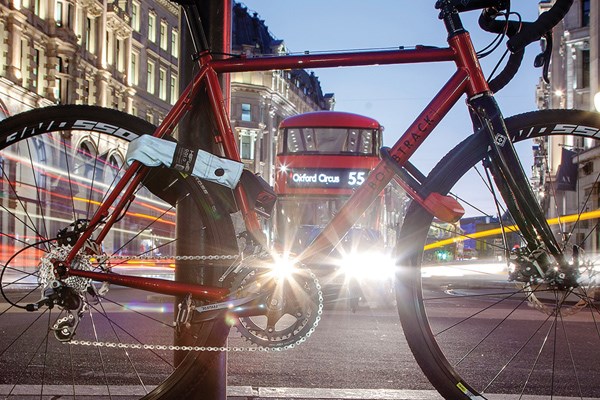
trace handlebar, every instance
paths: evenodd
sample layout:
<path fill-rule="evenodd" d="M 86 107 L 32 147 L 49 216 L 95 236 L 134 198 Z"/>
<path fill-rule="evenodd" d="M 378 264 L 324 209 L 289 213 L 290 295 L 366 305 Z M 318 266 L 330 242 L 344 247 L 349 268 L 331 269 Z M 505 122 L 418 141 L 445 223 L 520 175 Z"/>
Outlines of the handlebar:
<path fill-rule="evenodd" d="M 573 0 L 557 0 L 551 9 L 541 14 L 536 21 L 532 22 L 508 21 L 497 21 L 498 11 L 498 7 L 488 7 L 483 10 L 479 20 L 480 27 L 486 31 L 494 33 L 500 33 L 505 32 L 509 38 L 507 46 L 511 53 L 507 63 L 503 70 L 493 79 L 489 83 L 490 89 L 495 93 L 509 83 L 516 74 L 521 64 L 524 54 L 525 47 L 531 43 L 539 40 L 543 37 L 551 38 L 551 29 L 563 19 L 573 3 Z M 543 54 L 549 57 L 549 49 L 547 54 Z M 544 69 L 547 70 L 547 64 Z M 550 60 L 545 60 L 546 63 Z"/>
<path fill-rule="evenodd" d="M 541 14 L 535 22 L 524 24 L 521 30 L 511 38 L 509 40 L 507 44 L 508 49 L 514 53 L 522 50 L 529 44 L 540 39 L 546 32 L 548 32 L 562 20 L 569 10 L 575 0 L 557 0 L 551 9 Z"/>

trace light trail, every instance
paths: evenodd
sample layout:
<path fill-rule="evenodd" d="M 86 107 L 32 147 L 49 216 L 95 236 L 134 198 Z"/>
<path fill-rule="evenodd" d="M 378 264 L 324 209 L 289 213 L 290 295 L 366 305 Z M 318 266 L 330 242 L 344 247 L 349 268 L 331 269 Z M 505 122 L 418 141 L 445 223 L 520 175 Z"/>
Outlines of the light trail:
<path fill-rule="evenodd" d="M 443 240 L 428 244 L 424 246 L 424 250 L 428 250 L 471 239 L 476 239 L 503 234 L 503 230 L 508 233 L 520 231 L 517 225 L 511 225 L 503 228 L 497 228 L 474 233 Z M 549 219 L 547 221 L 549 225 L 554 225 L 579 221 L 600 218 L 600 209 L 579 214 L 567 215 L 555 218 Z"/>

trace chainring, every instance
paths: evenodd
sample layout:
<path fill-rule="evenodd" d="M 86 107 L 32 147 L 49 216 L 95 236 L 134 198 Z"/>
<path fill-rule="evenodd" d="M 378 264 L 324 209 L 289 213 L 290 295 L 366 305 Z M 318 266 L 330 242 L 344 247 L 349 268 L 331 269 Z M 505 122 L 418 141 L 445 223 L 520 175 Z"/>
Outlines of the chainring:
<path fill-rule="evenodd" d="M 299 269 L 284 278 L 278 277 L 261 268 L 244 267 L 235 276 L 232 282 L 232 293 L 236 293 L 236 298 L 241 298 L 259 293 L 266 294 L 264 312 L 259 315 L 238 317 L 235 324 L 237 329 L 244 338 L 261 347 L 270 348 L 283 348 L 290 347 L 305 340 L 312 334 L 321 318 L 323 307 L 323 297 L 320 285 L 313 273 L 306 269 Z"/>

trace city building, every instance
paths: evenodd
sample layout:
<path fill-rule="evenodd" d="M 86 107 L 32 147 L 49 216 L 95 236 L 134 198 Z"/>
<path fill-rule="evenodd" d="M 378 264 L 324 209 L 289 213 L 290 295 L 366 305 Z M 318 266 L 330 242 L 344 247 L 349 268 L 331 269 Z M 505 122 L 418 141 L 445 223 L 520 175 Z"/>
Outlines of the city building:
<path fill-rule="evenodd" d="M 323 94 L 319 80 L 314 73 L 300 70 L 248 72 L 231 73 L 231 115 L 233 130 L 238 134 L 241 156 L 248 168 L 261 175 L 270 185 L 274 184 L 275 173 L 274 169 L 277 129 L 283 119 L 296 114 L 321 110 L 332 110 L 335 102 L 333 94 Z M 243 54 L 248 57 L 257 57 L 265 55 L 279 55 L 286 54 L 287 50 L 283 41 L 274 38 L 263 21 L 255 13 L 251 13 L 243 4 L 235 3 L 233 8 L 232 45 L 234 53 Z"/>
<path fill-rule="evenodd" d="M 180 8 L 167 0 L 120 0 L 112 2 L 92 0 L 0 0 L 0 113 L 11 115 L 30 109 L 56 104 L 90 104 L 118 109 L 145 119 L 155 124 L 159 123 L 177 98 L 179 90 Z M 285 118 L 298 113 L 333 108 L 333 95 L 323 95 L 317 76 L 304 70 L 232 73 L 231 115 L 242 157 L 248 168 L 262 175 L 273 185 L 275 145 L 278 123 Z M 286 50 L 284 42 L 273 37 L 255 12 L 251 15 L 245 6 L 234 2 L 233 19 L 233 51 L 251 57 L 272 54 L 284 54 Z"/>
<path fill-rule="evenodd" d="M 3 39 L 0 44 L 0 108 L 10 115 L 30 109 L 55 104 L 92 104 L 118 109 L 158 123 L 178 96 L 179 8 L 166 0 L 101 2 L 94 0 L 67 1 L 63 0 L 0 0 L 0 32 Z"/>
<path fill-rule="evenodd" d="M 550 67 L 550 84 L 540 81 L 537 91 L 538 105 L 540 109 L 553 109 L 560 108 L 590 110 L 600 111 L 600 2 L 591 0 L 575 0 L 571 9 L 562 22 L 554 28 L 552 56 Z M 595 177 L 600 169 L 600 148 L 593 139 L 566 137 L 555 137 L 550 141 L 538 141 L 534 147 L 534 156 L 533 181 L 549 218 L 564 215 L 574 214 L 580 211 L 590 211 L 600 208 L 599 185 Z M 575 232 L 575 242 L 579 242 L 593 230 L 597 221 L 589 220 L 579 224 Z M 554 0 L 544 0 L 539 5 L 541 13 L 553 5 Z M 598 240 L 588 241 L 595 247 L 586 251 L 597 251 L 600 247 L 600 235 L 596 232 Z M 562 226 L 558 228 L 567 231 L 570 227 Z"/>

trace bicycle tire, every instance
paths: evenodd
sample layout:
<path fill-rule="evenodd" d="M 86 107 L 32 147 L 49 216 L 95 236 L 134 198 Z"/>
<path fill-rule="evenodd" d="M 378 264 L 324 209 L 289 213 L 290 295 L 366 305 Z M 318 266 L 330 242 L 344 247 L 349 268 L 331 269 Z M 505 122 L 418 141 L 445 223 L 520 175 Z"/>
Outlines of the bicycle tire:
<path fill-rule="evenodd" d="M 0 343 L 0 355 L 3 365 L 11 365 L 12 372 L 0 374 L 1 383 L 14 386 L 7 397 L 16 396 L 26 385 L 49 385 L 56 384 L 75 396 L 76 383 L 95 385 L 110 393 L 114 385 L 135 384 L 134 394 L 146 398 L 186 398 L 201 377 L 213 371 L 218 352 L 190 351 L 174 369 L 172 351 L 156 350 L 109 349 L 95 346 L 67 346 L 59 344 L 51 332 L 52 311 L 31 313 L 32 326 L 13 319 L 24 312 L 8 302 L 20 305 L 37 301 L 40 297 L 36 274 L 40 274 L 35 256 L 46 256 L 55 250 L 45 247 L 56 240 L 56 227 L 66 228 L 71 220 L 89 219 L 95 206 L 110 188 L 114 177 L 122 173 L 124 152 L 128 142 L 139 135 L 152 134 L 156 128 L 150 123 L 119 111 L 94 106 L 64 105 L 29 111 L 0 122 L 0 167 L 4 196 L 0 200 L 0 211 L 3 216 L 0 224 L 2 291 L 4 299 L 0 297 L 0 328 L 3 333 Z M 133 204 L 122 214 L 103 244 L 107 254 L 136 256 L 149 253 L 163 258 L 175 255 L 175 243 L 163 243 L 172 237 L 174 208 L 181 201 L 190 201 L 199 218 L 195 223 L 202 229 L 203 237 L 196 238 L 203 246 L 199 254 L 216 255 L 237 254 L 237 243 L 231 218 L 209 185 L 194 177 L 184 178 L 166 168 L 154 168 L 144 182 L 152 191 L 142 187 L 135 195 L 140 201 Z M 148 299 L 145 292 L 110 288 L 107 294 L 91 296 L 99 304 L 89 304 L 76 331 L 75 339 L 91 342 L 118 342 L 138 344 L 172 344 L 174 335 L 172 307 L 172 298 Z M 191 336 L 194 346 L 221 347 L 230 327 L 221 321 L 193 325 L 185 332 Z M 133 292 L 140 304 L 123 304 Z M 37 317 L 48 320 L 46 329 L 40 327 Z M 149 271 L 169 275 L 168 271 L 148 267 Z M 203 261 L 204 265 L 218 264 L 224 261 Z M 97 332 L 105 328 L 105 341 Z M 73 377 L 68 377 L 67 370 L 71 370 Z M 27 259 L 30 251 L 35 258 Z M 44 349 L 52 354 L 44 356 Z"/>
<path fill-rule="evenodd" d="M 471 264 L 431 263 L 425 257 L 445 256 L 440 250 L 437 254 L 423 248 L 434 239 L 428 237 L 434 218 L 414 202 L 408 208 L 398 241 L 399 267 L 396 279 L 396 291 L 398 311 L 405 336 L 417 362 L 433 386 L 447 399 L 484 399 L 487 393 L 522 395 L 535 394 L 537 399 L 547 396 L 599 397 L 595 383 L 600 375 L 598 363 L 585 361 L 598 357 L 599 335 L 587 331 L 595 328 L 598 310 L 593 293 L 597 290 L 593 281 L 581 281 L 582 293 L 566 290 L 560 302 L 559 291 L 526 283 L 511 283 L 503 270 L 499 275 L 482 271 L 488 265 L 474 261 L 475 271 L 464 270 Z M 554 136 L 568 132 L 586 138 L 594 138 L 600 129 L 600 115 L 592 112 L 569 110 L 543 110 L 506 118 L 506 125 L 514 143 L 530 138 Z M 487 157 L 487 136 L 475 134 L 458 145 L 439 162 L 423 183 L 426 190 L 443 194 L 461 195 L 453 190 L 461 178 L 472 179 L 467 172 Z M 575 331 L 582 341 L 592 341 L 590 346 L 575 346 L 577 342 L 568 337 Z M 478 192 L 469 179 L 468 191 Z M 484 239 L 476 239 L 476 244 L 483 248 Z M 437 232 L 443 231 L 442 225 L 436 223 Z M 510 245 L 509 238 L 501 245 Z M 545 295 L 548 290 L 554 297 Z M 577 231 L 571 230 L 575 239 Z M 585 221 L 577 218 L 574 223 Z"/>

